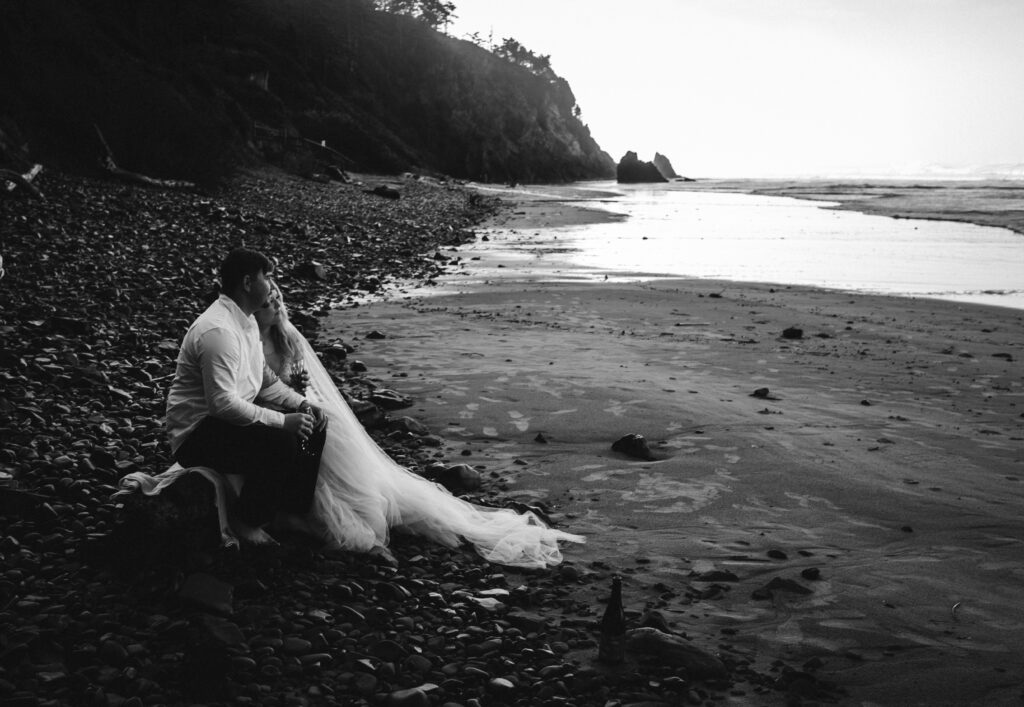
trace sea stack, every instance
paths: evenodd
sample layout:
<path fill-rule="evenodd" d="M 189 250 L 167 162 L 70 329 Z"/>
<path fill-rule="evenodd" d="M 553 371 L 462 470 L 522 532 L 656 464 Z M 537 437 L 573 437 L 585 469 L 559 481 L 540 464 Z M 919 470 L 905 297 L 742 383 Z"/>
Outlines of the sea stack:
<path fill-rule="evenodd" d="M 654 165 L 665 179 L 670 180 L 678 178 L 680 176 L 674 170 L 669 158 L 659 152 L 656 152 L 653 161 Z"/>
<path fill-rule="evenodd" d="M 627 151 L 617 165 L 616 174 L 618 183 L 638 183 L 667 182 L 668 180 L 652 162 L 643 162 L 639 160 L 636 152 Z"/>

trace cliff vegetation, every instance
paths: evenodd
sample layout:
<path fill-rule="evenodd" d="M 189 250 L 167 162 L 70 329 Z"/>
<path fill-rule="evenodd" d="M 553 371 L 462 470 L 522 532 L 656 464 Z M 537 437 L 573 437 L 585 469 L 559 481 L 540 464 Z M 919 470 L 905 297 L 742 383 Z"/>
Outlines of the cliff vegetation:
<path fill-rule="evenodd" d="M 488 48 L 443 33 L 455 5 L 435 0 L 9 0 L 0 27 L 0 139 L 8 148 L 28 145 L 36 159 L 88 168 L 105 154 L 101 134 L 123 168 L 166 178 L 215 181 L 248 161 L 272 161 L 300 173 L 313 173 L 331 164 L 342 169 L 390 173 L 417 171 L 488 181 L 563 181 L 614 176 L 615 164 L 591 136 L 569 84 L 551 70 L 549 57 L 535 55 L 511 38 Z"/>

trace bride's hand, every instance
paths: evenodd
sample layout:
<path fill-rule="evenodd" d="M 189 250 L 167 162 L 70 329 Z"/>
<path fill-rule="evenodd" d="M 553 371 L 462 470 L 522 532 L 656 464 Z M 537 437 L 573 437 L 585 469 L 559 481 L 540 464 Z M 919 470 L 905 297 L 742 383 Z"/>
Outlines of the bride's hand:
<path fill-rule="evenodd" d="M 306 370 L 302 370 L 292 374 L 289 378 L 288 383 L 290 387 L 300 392 L 300 394 L 307 390 L 309 386 L 309 375 Z"/>
<path fill-rule="evenodd" d="M 307 401 L 300 407 L 300 412 L 308 413 L 314 417 L 314 428 L 317 432 L 327 426 L 327 416 L 323 409 Z"/>

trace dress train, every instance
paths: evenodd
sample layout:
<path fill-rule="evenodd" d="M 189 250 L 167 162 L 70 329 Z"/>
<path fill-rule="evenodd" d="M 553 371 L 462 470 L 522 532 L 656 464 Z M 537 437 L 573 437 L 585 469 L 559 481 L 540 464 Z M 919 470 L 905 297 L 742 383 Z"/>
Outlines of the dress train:
<path fill-rule="evenodd" d="M 471 543 L 482 557 L 497 564 L 522 567 L 541 568 L 561 562 L 560 541 L 582 543 L 586 540 L 581 536 L 550 528 L 533 513 L 520 514 L 513 510 L 489 508 L 470 503 L 451 494 L 447 489 L 412 472 L 392 460 L 367 433 L 341 395 L 308 342 L 296 331 L 291 331 L 299 345 L 310 383 L 306 396 L 323 407 L 329 419 L 317 486 L 311 513 L 327 540 L 340 548 L 361 551 L 387 545 L 391 528 L 399 528 L 425 537 L 449 547 L 456 547 L 462 538 Z"/>

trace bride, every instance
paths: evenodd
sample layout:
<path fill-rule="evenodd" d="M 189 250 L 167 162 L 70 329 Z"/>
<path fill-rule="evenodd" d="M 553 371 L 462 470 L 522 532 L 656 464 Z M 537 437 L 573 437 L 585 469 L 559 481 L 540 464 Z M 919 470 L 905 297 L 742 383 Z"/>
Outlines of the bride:
<path fill-rule="evenodd" d="M 304 369 L 308 376 L 307 398 L 321 405 L 329 419 L 310 521 L 328 543 L 343 550 L 368 551 L 387 547 L 391 527 L 418 534 L 449 547 L 456 547 L 462 538 L 469 541 L 485 559 L 499 564 L 537 568 L 559 563 L 562 559 L 558 541 L 584 542 L 584 537 L 549 528 L 533 513 L 520 514 L 510 509 L 496 509 L 475 505 L 458 498 L 440 486 L 398 465 L 374 442 L 353 413 L 308 342 L 289 321 L 279 289 L 274 284 L 269 306 L 255 313 L 268 365 L 286 382 L 291 379 L 291 372 Z"/>

